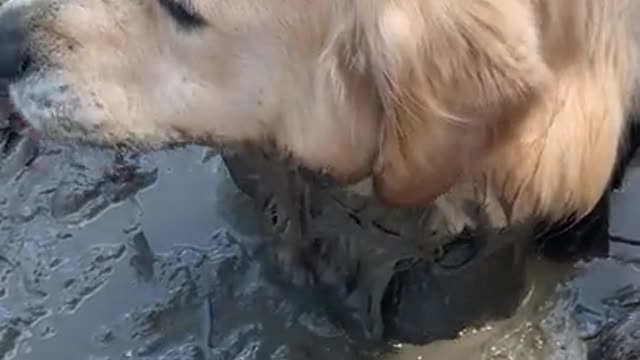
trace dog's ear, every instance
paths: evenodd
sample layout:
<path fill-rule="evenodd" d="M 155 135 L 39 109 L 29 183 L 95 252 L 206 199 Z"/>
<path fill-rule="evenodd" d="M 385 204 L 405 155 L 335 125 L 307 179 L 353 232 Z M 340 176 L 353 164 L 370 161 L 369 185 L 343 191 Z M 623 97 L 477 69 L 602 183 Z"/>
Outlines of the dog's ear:
<path fill-rule="evenodd" d="M 409 0 L 384 1 L 386 6 L 361 7 L 358 11 L 368 37 L 372 63 L 378 73 L 377 84 L 386 110 L 380 152 L 374 175 L 374 182 L 377 194 L 386 203 L 397 206 L 418 204 L 429 201 L 448 190 L 452 184 L 481 164 L 488 152 L 504 138 L 540 97 L 552 77 L 541 53 L 534 11 L 525 2 L 494 0 L 425 1 Z"/>

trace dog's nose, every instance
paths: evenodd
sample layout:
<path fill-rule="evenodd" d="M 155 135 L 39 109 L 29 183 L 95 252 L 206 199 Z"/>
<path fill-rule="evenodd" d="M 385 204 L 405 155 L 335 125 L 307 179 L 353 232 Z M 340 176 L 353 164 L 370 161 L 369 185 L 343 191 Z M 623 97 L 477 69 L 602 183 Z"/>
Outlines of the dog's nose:
<path fill-rule="evenodd" d="M 25 32 L 16 16 L 10 12 L 0 16 L 0 79 L 12 79 L 20 76 L 29 64 L 29 58 L 25 50 Z"/>

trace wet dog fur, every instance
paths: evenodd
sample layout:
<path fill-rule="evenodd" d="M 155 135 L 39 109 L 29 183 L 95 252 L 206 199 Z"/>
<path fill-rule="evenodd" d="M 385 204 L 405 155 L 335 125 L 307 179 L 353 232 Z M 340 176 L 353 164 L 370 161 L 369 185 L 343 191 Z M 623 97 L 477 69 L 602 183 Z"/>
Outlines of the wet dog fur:
<path fill-rule="evenodd" d="M 247 0 L 8 0 L 0 9 L 0 23 L 12 19 L 13 26 L 25 35 L 23 71 L 10 84 L 11 102 L 34 128 L 50 137 L 106 146 L 123 145 L 151 149 L 189 142 L 211 145 L 270 144 L 305 167 L 326 173 L 345 186 L 370 182 L 373 193 L 389 206 L 414 206 L 434 202 L 442 210 L 443 224 L 454 234 L 477 224 L 461 207 L 470 200 L 485 207 L 495 228 L 530 219 L 545 221 L 578 220 L 591 210 L 608 188 L 637 93 L 640 2 L 629 0 L 389 0 L 269 1 Z"/>

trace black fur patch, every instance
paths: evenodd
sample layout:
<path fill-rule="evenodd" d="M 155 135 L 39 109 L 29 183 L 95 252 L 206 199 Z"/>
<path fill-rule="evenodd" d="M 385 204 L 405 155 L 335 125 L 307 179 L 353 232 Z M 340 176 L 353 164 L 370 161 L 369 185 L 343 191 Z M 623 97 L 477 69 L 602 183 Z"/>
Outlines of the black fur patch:
<path fill-rule="evenodd" d="M 629 117 L 633 120 L 629 123 L 625 139 L 623 141 L 612 180 L 612 187 L 616 189 L 620 188 L 627 168 L 635 156 L 640 146 L 640 123 L 638 121 L 640 114 L 633 114 Z"/>
<path fill-rule="evenodd" d="M 178 0 L 158 0 L 160 4 L 177 23 L 183 28 L 191 30 L 203 27 L 207 25 L 206 19 L 195 12 L 191 6 L 185 5 L 184 1 Z"/>

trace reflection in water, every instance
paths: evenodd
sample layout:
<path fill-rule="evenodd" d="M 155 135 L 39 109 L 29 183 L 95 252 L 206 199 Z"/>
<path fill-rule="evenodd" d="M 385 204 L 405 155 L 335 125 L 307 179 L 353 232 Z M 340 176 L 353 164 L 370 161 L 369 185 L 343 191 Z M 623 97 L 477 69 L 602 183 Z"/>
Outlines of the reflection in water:
<path fill-rule="evenodd" d="M 516 316 L 508 320 L 486 325 L 483 329 L 467 331 L 459 340 L 438 342 L 424 347 L 400 346 L 398 353 L 385 358 L 392 360 L 440 359 L 459 360 L 477 359 L 488 360 L 552 360 L 556 359 L 573 360 L 587 360 L 587 346 L 581 339 L 589 339 L 601 333 L 610 323 L 619 321 L 626 317 L 627 311 L 640 307 L 640 247 L 627 244 L 613 243 L 610 251 L 611 257 L 574 265 L 553 263 L 540 259 L 532 259 L 529 267 L 531 292 Z M 628 239 L 640 239 L 640 224 L 636 221 L 640 199 L 640 168 L 631 168 L 624 189 L 613 194 L 610 215 L 610 234 Z"/>
<path fill-rule="evenodd" d="M 464 332 L 460 339 L 435 343 L 424 347 L 403 346 L 400 354 L 388 357 L 392 360 L 427 359 L 433 358 L 438 359 L 463 360 L 474 359 L 516 359 L 521 360 L 550 359 L 547 355 L 554 346 L 556 341 L 568 342 L 572 328 L 562 329 L 558 327 L 550 334 L 551 322 L 567 321 L 561 317 L 567 317 L 571 301 L 570 292 L 566 288 L 562 292 L 559 283 L 572 273 L 571 266 L 551 263 L 536 258 L 531 260 L 528 271 L 531 275 L 530 284 L 530 291 L 517 314 L 510 319 L 489 324 L 480 329 L 470 329 Z M 550 300 L 550 296 L 556 292 L 565 294 L 562 298 Z M 585 354 L 579 347 L 572 350 Z"/>

